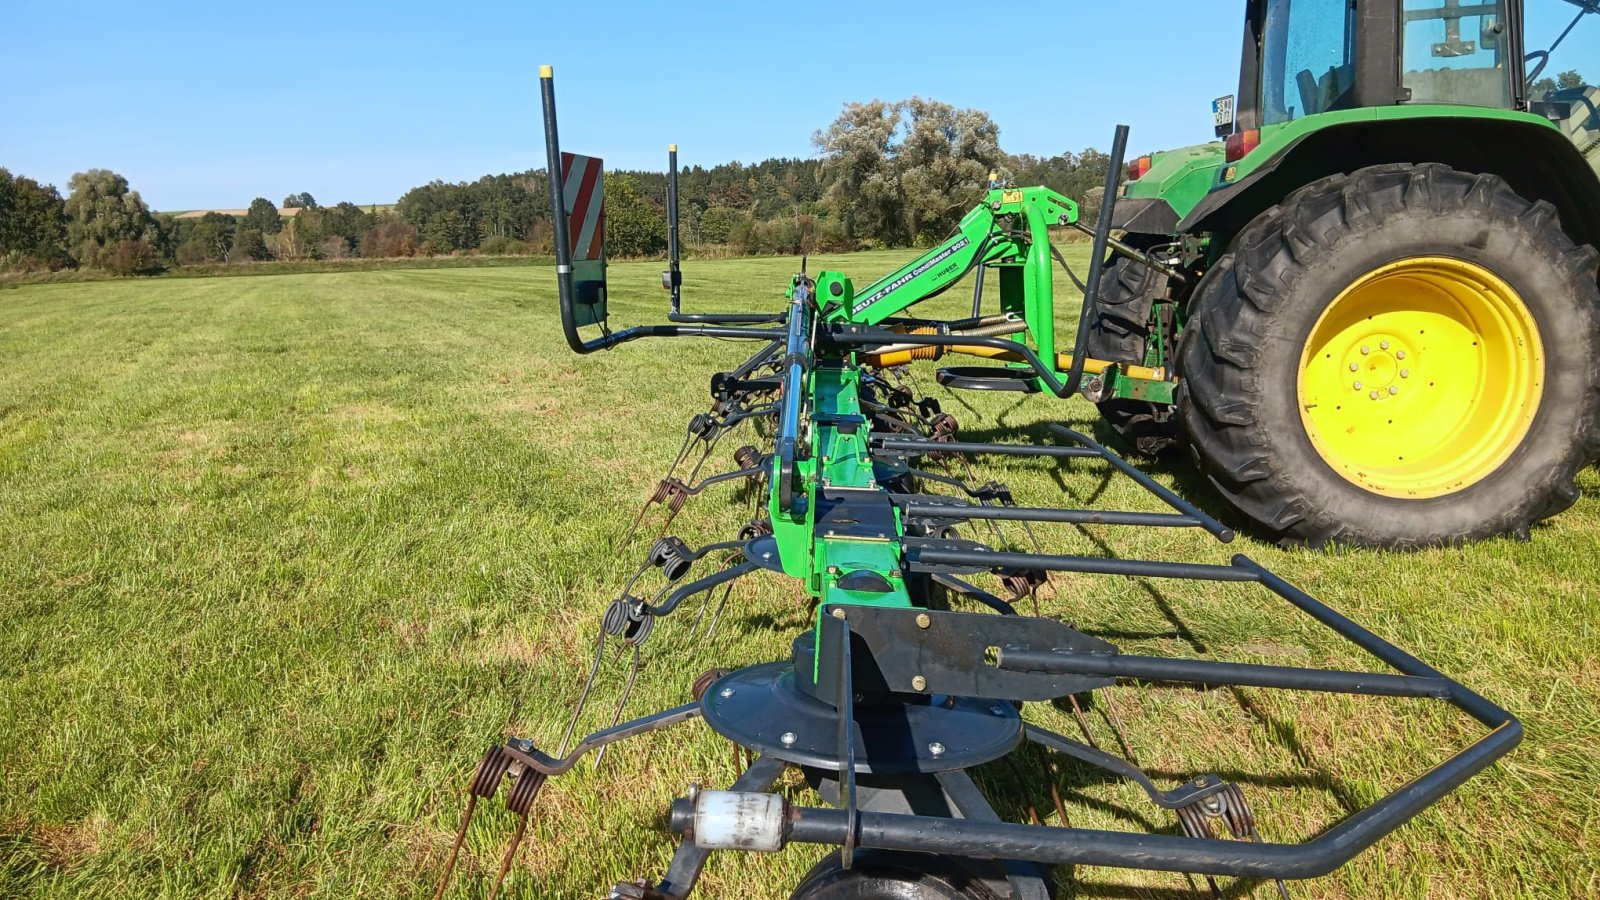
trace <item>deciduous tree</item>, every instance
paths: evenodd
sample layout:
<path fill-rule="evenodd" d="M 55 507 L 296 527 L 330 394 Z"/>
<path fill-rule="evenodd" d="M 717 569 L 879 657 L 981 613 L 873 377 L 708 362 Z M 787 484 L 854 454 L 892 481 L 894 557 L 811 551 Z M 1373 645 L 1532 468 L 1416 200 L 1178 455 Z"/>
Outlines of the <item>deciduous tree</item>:
<path fill-rule="evenodd" d="M 247 224 L 241 224 L 236 231 L 228 258 L 230 262 L 262 261 L 272 259 L 261 230 Z"/>
<path fill-rule="evenodd" d="M 247 212 L 240 224 L 244 228 L 250 228 L 262 235 L 269 235 L 278 233 L 282 227 L 282 223 L 278 208 L 265 198 L 257 197 L 250 204 Z"/>
<path fill-rule="evenodd" d="M 605 243 L 607 255 L 619 257 L 655 255 L 665 251 L 667 239 L 666 223 L 661 213 L 641 196 L 634 181 L 627 176 L 613 173 L 607 177 L 605 187 L 605 206 L 606 224 Z"/>
<path fill-rule="evenodd" d="M 920 243 L 941 241 L 975 203 L 981 199 L 989 173 L 1003 168 L 1005 160 L 998 143 L 999 129 L 986 113 L 976 109 L 958 109 L 946 103 L 914 97 L 902 104 L 908 117 L 908 132 L 895 150 L 894 165 L 898 171 L 903 201 L 904 233 Z"/>
<path fill-rule="evenodd" d="M 109 247 L 122 240 L 142 240 L 154 224 L 149 210 L 138 193 L 129 189 L 128 181 L 122 176 L 106 169 L 94 169 L 71 176 L 70 195 L 64 202 L 69 245 L 73 254 L 81 264 L 100 265 L 100 255 Z"/>
<path fill-rule="evenodd" d="M 901 104 L 875 100 L 867 102 L 846 104 L 840 115 L 828 128 L 813 135 L 813 143 L 824 155 L 823 173 L 830 182 L 823 200 L 841 223 L 843 232 L 848 239 L 876 240 L 891 243 L 903 239 L 899 178 L 894 163 L 895 142 L 902 120 Z"/>
<path fill-rule="evenodd" d="M 4 168 L 0 168 L 0 268 L 29 269 L 37 268 L 54 269 L 69 264 L 70 260 L 66 252 L 66 220 L 63 200 L 53 186 L 44 185 L 24 176 L 14 176 Z"/>

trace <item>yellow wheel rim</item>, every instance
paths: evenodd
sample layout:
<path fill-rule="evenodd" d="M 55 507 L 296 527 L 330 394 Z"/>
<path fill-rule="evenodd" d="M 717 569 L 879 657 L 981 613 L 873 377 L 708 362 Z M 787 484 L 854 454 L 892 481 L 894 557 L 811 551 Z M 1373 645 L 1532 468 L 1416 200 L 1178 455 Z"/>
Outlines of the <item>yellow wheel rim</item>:
<path fill-rule="evenodd" d="M 1493 473 L 1520 446 L 1537 412 L 1544 383 L 1544 355 L 1537 325 L 1521 297 L 1502 279 L 1478 264 L 1444 257 L 1417 257 L 1385 265 L 1356 280 L 1329 304 L 1312 329 L 1301 356 L 1297 387 L 1303 425 L 1320 456 L 1342 477 L 1370 491 L 1389 496 L 1423 499 L 1460 491 Z"/>

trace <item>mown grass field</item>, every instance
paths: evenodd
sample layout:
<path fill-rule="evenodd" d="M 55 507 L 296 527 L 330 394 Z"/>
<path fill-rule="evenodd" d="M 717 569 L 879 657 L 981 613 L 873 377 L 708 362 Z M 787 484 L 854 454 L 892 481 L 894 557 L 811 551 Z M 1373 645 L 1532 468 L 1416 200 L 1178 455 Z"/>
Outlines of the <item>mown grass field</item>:
<path fill-rule="evenodd" d="M 646 547 L 614 544 L 679 444 L 712 371 L 737 362 L 749 347 L 725 342 L 644 343 L 580 359 L 560 341 L 548 267 L 419 270 L 25 286 L 0 296 L 0 897 L 429 897 L 462 808 L 461 787 L 484 748 L 514 732 L 553 748 L 581 686 L 598 618 Z M 1520 543 L 1509 540 L 1414 554 L 1284 551 L 1244 537 L 1228 548 L 1199 533 L 1060 526 L 1038 530 L 1047 550 L 1221 562 L 1241 550 L 1523 717 L 1529 736 L 1515 754 L 1333 876 L 1293 887 L 1294 897 L 1567 897 L 1600 895 L 1600 476 L 1584 473 L 1585 500 Z M 1471 723 L 1424 702 L 1293 697 L 1261 690 L 1112 689 L 1142 763 L 1165 783 L 1209 770 L 1243 781 L 1268 840 L 1302 840 L 1475 737 Z M 514 897 L 599 897 L 614 882 L 662 872 L 673 848 L 659 817 L 690 781 L 725 786 L 735 774 L 729 747 L 697 723 L 611 750 L 598 771 L 586 764 L 548 786 L 507 890 Z M 1352 667 L 1368 663 L 1262 590 L 1069 575 L 1045 593 L 1045 608 L 1136 652 Z M 686 621 L 665 621 L 651 640 L 630 715 L 685 701 L 694 673 L 780 657 L 809 616 L 795 585 L 766 574 L 743 582 L 712 641 L 693 639 Z M 1052 776 L 1033 758 L 983 773 L 1013 815 L 1031 801 L 1054 824 L 1044 778 L 1058 778 L 1073 825 L 1173 832 L 1176 823 L 1133 790 L 1066 763 Z M 1085 503 L 1154 510 L 1156 503 L 1098 466 L 986 463 L 1026 504 Z M 925 371 L 918 378 L 978 440 L 1058 421 L 1093 428 L 1088 404 L 944 393 Z M 693 306 L 711 311 L 777 304 L 793 260 L 697 262 L 688 273 Z M 705 898 L 781 897 L 821 851 L 798 846 L 775 856 L 716 856 L 700 884 Z M 452 897 L 482 897 L 514 823 L 497 801 L 478 814 Z M 1183 877 L 1086 869 L 1062 875 L 1067 896 L 1157 897 L 1190 890 Z M 614 319 L 638 323 L 661 313 L 656 263 L 613 267 Z M 696 499 L 674 528 L 693 545 L 733 534 L 747 506 L 729 492 Z M 598 728 L 621 689 L 622 660 L 610 656 L 585 725 Z M 891 269 L 902 253 L 811 260 L 865 279 Z M 1152 466 L 1157 476 L 1214 508 L 1214 501 L 1184 469 Z M 1029 715 L 1072 735 L 1070 717 L 1045 706 Z M 1270 886 L 1238 885 L 1229 894 L 1273 895 Z"/>

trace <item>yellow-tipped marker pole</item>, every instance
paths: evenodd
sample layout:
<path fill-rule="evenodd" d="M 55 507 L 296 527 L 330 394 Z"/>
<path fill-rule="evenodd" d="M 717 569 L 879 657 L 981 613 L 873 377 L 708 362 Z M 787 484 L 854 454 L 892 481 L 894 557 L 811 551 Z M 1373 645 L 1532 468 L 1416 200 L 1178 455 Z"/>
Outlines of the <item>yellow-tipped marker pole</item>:
<path fill-rule="evenodd" d="M 539 68 L 547 157 L 547 169 L 552 209 L 553 240 L 557 263 L 556 267 L 564 333 L 570 347 L 576 352 L 583 353 L 588 352 L 570 313 L 574 299 L 570 235 L 565 203 L 552 67 L 545 64 Z"/>

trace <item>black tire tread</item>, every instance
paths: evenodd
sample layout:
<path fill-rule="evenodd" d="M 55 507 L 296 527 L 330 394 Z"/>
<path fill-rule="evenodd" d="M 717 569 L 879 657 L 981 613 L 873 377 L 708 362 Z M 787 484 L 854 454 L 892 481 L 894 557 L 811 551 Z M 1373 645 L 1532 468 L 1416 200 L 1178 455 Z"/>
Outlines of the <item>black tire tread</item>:
<path fill-rule="evenodd" d="M 1567 509 L 1579 497 L 1574 475 L 1600 452 L 1600 380 L 1591 375 L 1577 417 L 1578 452 L 1568 453 L 1529 486 L 1534 495 L 1510 510 L 1490 511 L 1477 526 L 1450 534 L 1392 535 L 1358 521 L 1339 521 L 1303 496 L 1271 452 L 1273 442 L 1255 401 L 1262 391 L 1282 388 L 1263 384 L 1257 366 L 1272 334 L 1271 323 L 1294 284 L 1337 249 L 1338 240 L 1401 212 L 1446 215 L 1469 208 L 1493 222 L 1532 230 L 1561 267 L 1575 296 L 1595 298 L 1596 251 L 1588 246 L 1574 246 L 1562 231 L 1553 205 L 1520 197 L 1498 175 L 1461 173 L 1439 164 L 1392 164 L 1331 176 L 1302 187 L 1251 223 L 1198 287 L 1177 353 L 1180 378 L 1176 399 L 1179 421 L 1201 471 L 1231 505 L 1283 543 L 1319 545 L 1334 543 L 1407 549 L 1442 544 L 1456 544 L 1502 533 L 1525 535 L 1534 523 Z M 1591 333 L 1600 333 L 1600 310 L 1592 300 L 1576 314 L 1586 319 Z"/>
<path fill-rule="evenodd" d="M 1087 344 L 1087 355 L 1097 360 L 1145 365 L 1152 307 L 1168 290 L 1168 279 L 1154 270 L 1113 253 L 1105 262 Z M 1097 401 L 1097 407 L 1108 426 L 1131 447 L 1146 456 L 1157 456 L 1177 444 L 1180 436 L 1168 409 L 1149 402 L 1123 399 Z M 1141 241 L 1136 238 L 1132 242 L 1142 250 L 1158 242 L 1151 239 Z"/>

